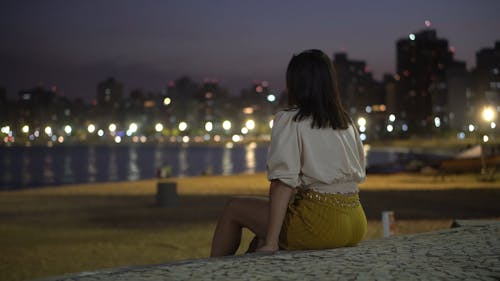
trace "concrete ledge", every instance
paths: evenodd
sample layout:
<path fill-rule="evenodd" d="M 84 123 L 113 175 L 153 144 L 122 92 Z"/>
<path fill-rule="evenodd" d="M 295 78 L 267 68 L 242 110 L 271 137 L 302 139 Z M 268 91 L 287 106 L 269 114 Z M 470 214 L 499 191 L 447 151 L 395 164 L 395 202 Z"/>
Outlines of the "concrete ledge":
<path fill-rule="evenodd" d="M 500 280 L 500 221 L 495 221 L 467 223 L 467 221 L 457 221 L 457 227 L 440 231 L 365 241 L 356 247 L 316 251 L 298 251 L 280 252 L 273 255 L 248 255 L 232 257 L 192 260 L 149 266 L 132 267 L 86 272 L 66 276 L 43 279 L 46 281 L 135 280 L 285 280 L 438 280 Z"/>

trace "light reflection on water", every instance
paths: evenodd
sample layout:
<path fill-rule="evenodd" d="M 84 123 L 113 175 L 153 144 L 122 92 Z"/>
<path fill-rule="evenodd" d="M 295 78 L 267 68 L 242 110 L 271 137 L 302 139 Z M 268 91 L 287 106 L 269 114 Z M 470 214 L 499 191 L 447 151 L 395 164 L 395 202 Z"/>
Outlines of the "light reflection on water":
<path fill-rule="evenodd" d="M 117 158 L 115 149 L 112 148 L 108 150 L 109 154 L 108 163 L 108 180 L 110 181 L 114 181 L 118 180 L 118 169 Z"/>
<path fill-rule="evenodd" d="M 137 163 L 138 158 L 137 153 L 136 146 L 132 146 L 130 147 L 129 148 L 129 160 L 128 165 L 129 163 L 128 170 L 128 177 L 127 179 L 131 181 L 140 179 L 140 172 Z"/>
<path fill-rule="evenodd" d="M 12 181 L 12 175 L 9 169 L 2 169 L 3 171 L 2 179 L 5 183 L 6 182 Z M 2 159 L 2 165 L 5 166 L 9 165 L 10 161 L 11 162 L 10 158 L 10 154 L 9 156 L 8 154 L 1 157 Z"/>
<path fill-rule="evenodd" d="M 225 146 L 223 150 L 222 163 L 222 174 L 224 175 L 228 175 L 232 174 L 233 168 L 233 164 L 231 158 L 232 147 Z"/>
<path fill-rule="evenodd" d="M 186 173 L 189 167 L 187 160 L 187 152 L 185 147 L 182 147 L 179 152 L 178 154 L 178 158 L 179 168 L 178 176 L 182 177 L 186 176 Z"/>
<path fill-rule="evenodd" d="M 46 184 L 53 184 L 54 182 L 54 174 L 53 161 L 53 157 L 49 150 L 47 151 L 44 158 L 43 173 L 43 182 Z"/>
<path fill-rule="evenodd" d="M 58 146 L 50 147 L 0 147 L 0 190 L 15 189 L 42 186 L 90 182 L 123 181 L 156 178 L 158 168 L 169 166 L 172 177 L 185 176 L 192 176 L 206 174 L 217 174 L 228 175 L 242 173 L 251 173 L 265 171 L 265 161 L 268 147 L 252 143 L 247 145 L 232 145 L 212 147 L 182 146 Z M 407 151 L 398 151 L 375 149 L 365 146 L 368 166 L 382 165 L 383 169 L 393 166 L 397 168 L 397 163 L 403 164 L 412 159 L 419 159 L 420 155 Z"/>
<path fill-rule="evenodd" d="M 64 169 L 63 176 L 63 182 L 66 183 L 70 183 L 74 182 L 74 174 L 72 166 L 72 157 L 68 150 L 66 150 L 64 154 L 64 166 L 63 171 Z"/>
<path fill-rule="evenodd" d="M 31 171 L 29 168 L 31 160 L 30 157 L 28 157 L 27 153 L 23 153 L 22 156 L 22 163 L 21 174 L 23 175 L 22 180 L 22 184 L 25 185 L 26 185 L 31 182 L 32 176 Z"/>
<path fill-rule="evenodd" d="M 97 172 L 96 163 L 95 148 L 94 146 L 90 146 L 88 149 L 88 162 L 87 166 L 88 170 L 88 181 L 91 182 L 95 182 L 96 180 L 96 176 Z"/>
<path fill-rule="evenodd" d="M 256 145 L 255 143 L 251 143 L 245 147 L 245 152 L 246 168 L 246 173 L 255 173 L 256 162 L 255 155 L 255 151 Z"/>
<path fill-rule="evenodd" d="M 0 189 L 15 189 L 40 186 L 90 182 L 123 181 L 155 178 L 158 168 L 169 166 L 173 177 L 209 174 L 219 174 L 228 175 L 240 173 L 264 172 L 267 146 L 247 145 L 207 147 L 175 146 L 75 146 L 33 147 L 0 147 Z"/>
<path fill-rule="evenodd" d="M 162 161 L 163 156 L 162 153 L 162 149 L 161 151 L 160 146 L 156 146 L 154 150 L 154 167 L 161 168 L 163 164 Z"/>

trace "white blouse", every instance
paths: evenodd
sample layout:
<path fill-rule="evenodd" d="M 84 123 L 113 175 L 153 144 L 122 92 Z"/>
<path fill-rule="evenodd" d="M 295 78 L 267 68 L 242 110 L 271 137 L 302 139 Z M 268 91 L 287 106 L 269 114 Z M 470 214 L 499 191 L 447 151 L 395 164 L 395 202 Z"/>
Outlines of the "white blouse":
<path fill-rule="evenodd" d="M 286 110 L 277 113 L 273 122 L 271 141 L 267 157 L 267 174 L 269 180 L 278 179 L 289 186 L 313 190 L 325 193 L 349 193 L 358 192 L 358 183 L 364 181 L 366 176 L 365 169 L 365 160 L 363 146 L 358 133 L 351 124 L 347 130 L 334 130 L 330 128 L 321 129 L 311 128 L 312 117 L 298 122 L 292 121 L 298 110 Z"/>

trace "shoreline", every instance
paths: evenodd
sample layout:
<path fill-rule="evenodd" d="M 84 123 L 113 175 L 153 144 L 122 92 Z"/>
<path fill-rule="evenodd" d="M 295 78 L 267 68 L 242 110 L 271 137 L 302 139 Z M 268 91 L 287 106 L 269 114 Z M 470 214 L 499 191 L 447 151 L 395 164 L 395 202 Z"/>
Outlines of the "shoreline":
<path fill-rule="evenodd" d="M 84 182 L 71 184 L 49 185 L 41 187 L 36 187 L 17 189 L 0 190 L 0 194 L 17 193 L 40 193 L 49 192 L 66 189 L 77 189 L 85 193 L 84 187 L 93 190 L 101 188 L 106 189 L 111 187 L 123 187 L 125 192 L 128 190 L 127 186 L 148 186 L 147 190 L 151 192 L 155 190 L 157 183 L 164 181 L 177 183 L 179 194 L 183 194 L 185 190 L 198 189 L 203 190 L 204 183 L 207 182 L 215 188 L 209 192 L 204 192 L 201 194 L 216 194 L 220 191 L 223 195 L 225 190 L 242 188 L 242 191 L 249 188 L 253 191 L 258 190 L 261 192 L 267 191 L 269 184 L 265 172 L 258 172 L 254 173 L 242 173 L 227 175 L 198 175 L 181 177 L 159 178 L 155 178 L 127 181 Z M 388 174 L 368 174 L 366 181 L 359 184 L 359 188 L 360 192 L 367 191 L 378 191 L 441 190 L 464 189 L 500 189 L 500 180 L 488 182 L 478 181 L 480 174 L 472 173 L 448 175 L 443 181 L 440 176 L 406 172 L 399 172 Z M 115 188 L 110 189 L 116 192 Z"/>

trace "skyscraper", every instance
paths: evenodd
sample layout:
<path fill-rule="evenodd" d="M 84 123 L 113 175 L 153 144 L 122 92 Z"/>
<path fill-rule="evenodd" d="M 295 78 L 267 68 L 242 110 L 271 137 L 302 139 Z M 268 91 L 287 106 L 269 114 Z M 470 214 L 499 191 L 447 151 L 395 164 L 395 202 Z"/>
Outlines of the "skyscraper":
<path fill-rule="evenodd" d="M 379 104 L 384 103 L 383 92 L 383 88 L 381 84 L 373 79 L 372 74 L 368 69 L 364 61 L 353 60 L 349 59 L 346 53 L 335 53 L 333 56 L 333 64 L 336 71 L 338 82 L 338 86 L 343 106 L 353 115 L 361 113 L 365 113 L 365 108 L 374 104 Z"/>
<path fill-rule="evenodd" d="M 97 101 L 98 105 L 102 108 L 115 109 L 119 107 L 123 97 L 123 84 L 117 81 L 112 77 L 111 77 L 106 80 L 101 82 L 97 86 Z"/>
<path fill-rule="evenodd" d="M 449 66 L 446 72 L 448 89 L 447 100 L 447 105 L 449 121 L 449 127 L 457 130 L 464 129 L 467 122 L 468 117 L 471 117 L 472 113 L 471 100 L 470 77 L 470 73 L 467 71 L 465 62 L 452 62 Z"/>
<path fill-rule="evenodd" d="M 473 83 L 472 87 L 474 99 L 478 107 L 486 104 L 495 105 L 499 105 L 500 87 L 500 41 L 496 41 L 494 48 L 484 48 L 476 53 L 476 68 L 472 71 Z"/>
<path fill-rule="evenodd" d="M 414 34 L 410 34 L 408 38 L 400 39 L 397 43 L 397 77 L 399 80 L 399 89 L 398 98 L 401 104 L 402 113 L 402 118 L 408 122 L 410 131 L 415 132 L 422 132 L 433 124 L 436 117 L 440 118 L 445 125 L 447 121 L 447 90 L 446 71 L 448 67 L 453 60 L 453 48 L 449 48 L 447 40 L 438 38 L 435 30 L 427 29 Z"/>
<path fill-rule="evenodd" d="M 333 56 L 333 63 L 337 76 L 339 92 L 344 107 L 352 117 L 356 119 L 363 116 L 368 117 L 369 121 L 366 126 L 368 131 L 364 136 L 368 135 L 370 139 L 375 139 L 381 136 L 383 126 L 386 116 L 386 109 L 384 93 L 384 85 L 374 79 L 365 62 L 358 60 L 354 60 L 348 59 L 347 53 L 335 53 Z"/>

